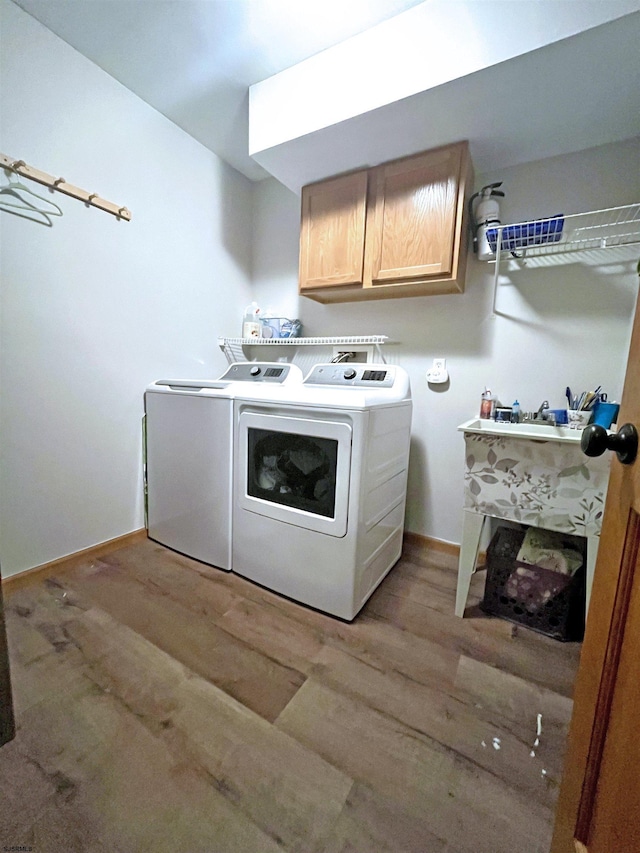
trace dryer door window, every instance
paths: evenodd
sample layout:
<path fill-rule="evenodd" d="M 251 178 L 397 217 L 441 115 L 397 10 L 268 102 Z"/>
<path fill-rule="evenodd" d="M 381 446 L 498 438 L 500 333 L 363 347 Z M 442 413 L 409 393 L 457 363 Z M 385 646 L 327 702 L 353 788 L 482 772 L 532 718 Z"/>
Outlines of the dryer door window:
<path fill-rule="evenodd" d="M 335 518 L 335 506 L 338 440 L 263 429 L 248 428 L 248 448 L 247 491 L 251 496 L 331 518 Z"/>
<path fill-rule="evenodd" d="M 307 420 L 287 417 L 244 412 L 240 418 L 239 439 L 240 443 L 238 483 L 241 505 L 245 508 L 273 518 L 336 536 L 344 536 L 347 528 L 351 441 L 351 425 L 344 423 Z"/>

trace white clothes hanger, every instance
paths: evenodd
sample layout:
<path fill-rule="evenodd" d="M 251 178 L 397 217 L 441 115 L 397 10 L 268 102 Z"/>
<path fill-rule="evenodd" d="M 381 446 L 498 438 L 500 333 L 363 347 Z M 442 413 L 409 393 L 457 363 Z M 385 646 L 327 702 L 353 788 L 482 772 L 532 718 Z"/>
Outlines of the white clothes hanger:
<path fill-rule="evenodd" d="M 63 216 L 63 211 L 58 205 L 46 198 L 34 192 L 24 184 L 17 180 L 11 180 L 8 184 L 0 185 L 0 196 L 9 195 L 17 199 L 20 203 L 13 201 L 7 201 L 4 197 L 0 197 L 0 206 L 25 210 L 30 212 L 34 211 L 48 217 L 53 216 Z M 26 193 L 49 206 L 49 208 L 42 209 L 41 207 L 22 197 L 21 193 Z M 20 173 L 12 172 L 16 175 Z"/>
<path fill-rule="evenodd" d="M 53 222 L 49 215 L 37 209 L 33 209 L 33 211 L 26 207 L 23 208 L 9 209 L 13 206 L 5 206 L 4 202 L 0 198 L 0 210 L 5 212 L 49 227 L 53 227 Z"/>

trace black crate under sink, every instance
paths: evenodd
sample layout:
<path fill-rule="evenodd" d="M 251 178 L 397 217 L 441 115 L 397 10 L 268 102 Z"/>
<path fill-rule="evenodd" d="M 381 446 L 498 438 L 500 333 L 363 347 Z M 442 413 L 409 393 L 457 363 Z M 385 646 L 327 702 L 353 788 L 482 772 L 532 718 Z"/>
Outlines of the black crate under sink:
<path fill-rule="evenodd" d="M 523 625 L 548 636 L 563 641 L 581 641 L 584 635 L 585 615 L 585 543 L 583 538 L 566 534 L 558 534 L 564 546 L 573 548 L 583 555 L 582 566 L 571 576 L 516 560 L 526 533 L 526 528 L 500 527 L 496 530 L 487 550 L 487 574 L 484 596 L 480 606 L 484 612 Z"/>

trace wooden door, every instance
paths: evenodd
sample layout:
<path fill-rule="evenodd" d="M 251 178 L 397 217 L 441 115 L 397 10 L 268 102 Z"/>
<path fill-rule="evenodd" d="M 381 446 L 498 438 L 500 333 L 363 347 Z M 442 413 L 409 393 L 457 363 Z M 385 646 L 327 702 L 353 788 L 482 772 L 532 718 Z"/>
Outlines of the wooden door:
<path fill-rule="evenodd" d="M 367 242 L 365 258 L 365 283 L 371 286 L 436 278 L 455 277 L 454 269 L 458 255 L 458 248 L 464 203 L 464 192 L 462 176 L 463 155 L 467 153 L 467 143 L 459 143 L 379 166 L 373 172 L 367 228 Z"/>
<path fill-rule="evenodd" d="M 11 740 L 15 734 L 15 730 L 12 699 L 10 679 L 8 653 L 3 604 L 2 589 L 0 576 L 0 746 Z"/>
<path fill-rule="evenodd" d="M 368 171 L 361 171 L 304 187 L 302 191 L 302 204 L 300 250 L 300 290 L 351 285 L 362 285 L 364 252 L 366 207 Z"/>
<path fill-rule="evenodd" d="M 640 458 L 631 465 L 622 465 L 614 456 L 587 625 L 575 691 L 575 701 L 551 853 L 638 853 L 640 847 Z M 631 423 L 640 428 L 640 310 L 637 306 L 619 420 L 619 424 Z"/>

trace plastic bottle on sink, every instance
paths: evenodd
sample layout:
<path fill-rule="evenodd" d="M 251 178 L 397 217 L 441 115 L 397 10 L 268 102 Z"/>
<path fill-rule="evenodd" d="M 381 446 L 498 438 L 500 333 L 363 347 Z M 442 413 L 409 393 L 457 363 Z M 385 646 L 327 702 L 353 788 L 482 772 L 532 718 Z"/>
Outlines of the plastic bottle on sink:
<path fill-rule="evenodd" d="M 243 316 L 242 333 L 242 338 L 259 338 L 261 335 L 260 308 L 254 300 L 246 309 Z"/>
<path fill-rule="evenodd" d="M 521 415 L 521 408 L 518 400 L 516 399 L 513 404 L 512 408 L 511 417 L 511 423 L 519 423 Z"/>
<path fill-rule="evenodd" d="M 494 415 L 496 399 L 491 393 L 492 392 L 486 386 L 481 398 L 480 417 L 482 419 L 491 419 Z"/>

